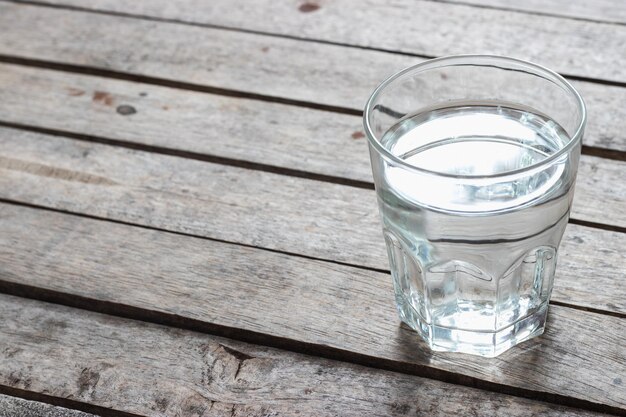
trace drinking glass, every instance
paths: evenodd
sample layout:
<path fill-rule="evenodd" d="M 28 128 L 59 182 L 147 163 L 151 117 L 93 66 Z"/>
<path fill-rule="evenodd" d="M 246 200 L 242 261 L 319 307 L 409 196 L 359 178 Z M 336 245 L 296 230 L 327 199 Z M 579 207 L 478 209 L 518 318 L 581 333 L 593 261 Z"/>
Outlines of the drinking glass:
<path fill-rule="evenodd" d="M 396 306 L 401 320 L 416 331 L 434 351 L 465 352 L 492 358 L 521 342 L 541 334 L 544 330 L 556 266 L 558 247 L 568 221 L 586 119 L 584 102 L 576 90 L 561 76 L 539 65 L 511 58 L 485 55 L 467 55 L 433 59 L 403 70 L 386 80 L 374 91 L 365 108 L 364 124 L 368 139 L 373 174 L 394 286 Z"/>

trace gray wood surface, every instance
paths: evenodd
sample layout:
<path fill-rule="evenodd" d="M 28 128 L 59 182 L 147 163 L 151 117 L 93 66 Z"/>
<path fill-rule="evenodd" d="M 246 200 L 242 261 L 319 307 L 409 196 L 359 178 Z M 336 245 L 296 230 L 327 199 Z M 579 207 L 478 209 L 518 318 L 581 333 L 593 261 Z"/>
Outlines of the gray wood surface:
<path fill-rule="evenodd" d="M 367 182 L 371 182 L 371 172 L 366 142 L 360 117 L 241 98 L 235 98 L 125 81 L 12 65 L 0 64 L 0 121 L 52 129 L 233 159 Z M 588 145 L 608 146 L 618 150 L 621 143 L 626 151 L 626 137 L 623 133 L 622 120 L 626 119 L 626 107 L 619 104 L 626 101 L 626 89 L 612 88 L 623 95 L 601 96 L 602 91 L 585 96 L 590 107 L 591 115 L 584 142 Z M 625 200 L 623 174 L 615 187 L 611 181 L 604 181 L 609 190 L 600 194 L 619 204 Z M 599 174 L 592 174 L 590 178 L 618 177 L 625 164 L 602 160 Z M 127 106 L 135 111 L 129 115 L 119 114 Z M 590 175 L 582 171 L 581 182 Z M 589 201 L 598 201 L 593 195 Z M 584 158 L 584 162 L 597 160 Z M 590 165 L 584 163 L 583 170 Z"/>
<path fill-rule="evenodd" d="M 79 7 L 100 10 L 110 10 L 189 22 L 215 25 L 369 47 L 433 56 L 466 53 L 490 53 L 508 55 L 539 62 L 567 74 L 605 79 L 621 82 L 626 78 L 626 70 L 623 65 L 626 26 L 582 21 L 460 5 L 414 0 L 397 0 L 391 3 L 385 0 L 304 1 L 300 0 L 280 1 L 262 0 L 251 3 L 244 0 L 224 0 L 212 1 L 209 7 L 201 0 L 178 0 L 175 6 L 166 0 L 129 3 L 121 0 L 97 0 L 86 3 L 79 0 L 45 0 L 50 3 L 75 5 Z"/>
<path fill-rule="evenodd" d="M 626 24 L 626 7 L 622 0 L 596 0 L 592 1 L 582 0 L 553 0 L 549 1 L 535 0 L 529 0 L 514 2 L 507 0 L 434 0 L 443 3 L 451 3 L 471 5 L 482 7 L 490 7 L 502 10 L 529 12 L 533 14 L 547 14 L 557 16 L 616 23 Z"/>
<path fill-rule="evenodd" d="M 366 141 L 360 117 L 242 98 L 235 98 L 125 81 L 10 65 L 0 64 L 0 121 L 16 123 L 198 153 L 352 179 L 371 182 L 372 178 Z M 132 106 L 136 113 L 124 116 L 118 113 L 119 106 Z M 101 96 L 108 98 L 108 103 L 102 100 Z"/>
<path fill-rule="evenodd" d="M 388 268 L 374 191 L 311 180 L 102 145 L 11 129 L 0 128 L 0 197 L 7 199 L 190 234 L 378 269 Z M 579 270 L 594 274 L 584 279 L 602 280 L 603 286 L 585 285 L 586 291 L 568 294 L 567 298 L 579 305 L 624 313 L 626 306 L 617 300 L 626 298 L 625 290 L 619 278 L 624 266 L 620 253 L 622 234 L 582 228 L 585 235 L 576 239 L 576 229 L 570 227 L 566 233 L 564 247 L 582 253 L 565 260 L 559 275 L 563 277 L 563 292 L 570 286 L 581 288 Z M 620 219 L 619 205 L 611 206 L 611 197 L 606 193 L 606 198 L 581 200 L 578 209 L 587 201 L 616 213 L 608 220 L 615 222 Z M 597 186 L 596 196 L 603 188 L 618 190 L 623 183 L 616 182 Z M 577 192 L 584 194 L 585 177 L 582 173 Z M 612 262 L 614 266 L 607 269 L 607 262 Z"/>
<path fill-rule="evenodd" d="M 291 415 L 308 416 L 423 415 L 524 416 L 529 415 L 570 416 L 591 416 L 596 414 L 410 376 L 261 347 L 212 336 L 97 314 L 0 294 L 0 364 L 0 384 L 142 415 L 159 416 L 276 416 Z"/>
<path fill-rule="evenodd" d="M 395 54 L 219 30 L 138 20 L 0 3 L 0 27 L 5 28 L 0 46 L 0 54 L 63 62 L 215 87 L 362 110 L 367 98 L 377 84 L 395 71 L 424 60 Z M 626 118 L 626 109 L 621 105 L 626 99 L 626 88 L 583 82 L 574 82 L 589 106 L 589 122 L 584 144 L 626 152 L 626 136 L 620 122 Z M 4 65 L 0 71 L 5 96 L 17 91 L 35 93 L 37 88 L 51 89 L 46 94 L 57 94 L 59 102 L 66 100 L 71 88 L 93 92 L 93 83 L 99 84 L 100 91 L 120 95 L 127 100 L 136 101 L 137 85 L 112 80 L 80 78 L 68 74 L 36 73 L 20 67 L 17 71 Z M 297 130 L 302 120 L 285 121 L 281 113 L 291 114 L 290 110 L 268 103 L 239 101 L 215 111 L 206 97 L 147 86 L 139 87 L 154 93 L 136 103 L 137 109 L 152 110 L 155 98 L 172 103 L 161 104 L 173 109 L 201 110 L 209 121 L 224 120 L 220 112 L 234 113 L 245 108 L 257 109 L 243 116 L 265 115 L 276 108 L 276 115 L 254 121 L 259 124 L 273 120 Z M 172 112 L 167 114 L 157 107 L 157 115 L 172 124 L 180 123 L 181 113 L 172 123 Z M 76 94 L 70 102 L 63 105 L 77 108 L 87 98 Z M 197 117 L 186 115 L 183 120 L 193 126 L 201 124 Z M 333 127 L 318 121 L 321 135 Z M 309 110 L 312 123 L 324 115 Z M 26 30 L 36 21 L 42 31 Z M 11 94 L 9 102 L 21 103 L 18 95 Z M 29 106 L 45 106 L 46 102 L 30 101 Z M 361 122 L 355 119 L 353 131 L 360 130 Z M 275 131 L 278 126 L 272 125 L 259 132 Z M 132 115 L 134 119 L 147 117 L 141 113 Z M 79 123 L 81 118 L 74 116 L 71 123 Z M 47 87 L 49 82 L 58 83 L 53 87 Z M 346 133 L 340 128 L 341 139 Z M 228 127 L 235 123 L 231 118 Z"/>
<path fill-rule="evenodd" d="M 114 313 L 114 302 L 165 317 L 201 322 L 247 336 L 266 333 L 273 342 L 304 346 L 408 372 L 504 386 L 546 399 L 557 397 L 610 407 L 615 412 L 626 410 L 623 319 L 553 305 L 547 334 L 493 361 L 429 353 L 410 330 L 398 327 L 387 274 L 227 244 L 2 204 L 0 212 L 1 284 L 14 289 L 29 285 L 104 304 L 98 308 Z M 387 265 L 372 191 L 4 129 L 0 131 L 0 197 L 180 232 L 382 269 Z M 0 66 L 0 120 L 357 180 L 371 180 L 359 118 L 277 104 L 7 65 Z M 382 52 L 192 26 L 4 3 L 0 4 L 1 54 L 59 62 L 187 83 L 179 87 L 216 87 L 358 110 L 374 85 L 388 74 L 420 59 Z M 384 4 L 322 3 L 259 3 L 237 15 L 223 0 L 201 8 L 196 0 L 172 5 L 159 2 L 124 4 L 125 12 L 432 55 L 476 48 L 533 59 L 573 75 L 623 81 L 626 73 L 619 63 L 626 29 L 618 26 L 427 2 Z M 4 375 L 14 388 L 29 390 L 34 378 L 23 371 L 60 351 L 61 360 L 32 372 L 40 384 L 38 392 L 54 387 L 53 394 L 107 407 L 126 389 L 126 402 L 146 414 L 194 413 L 194 399 L 207 402 L 205 389 L 223 396 L 209 401 L 210 412 L 260 415 L 288 410 L 310 394 L 311 372 L 292 376 L 305 366 L 302 360 L 277 367 L 248 369 L 257 380 L 234 386 L 212 381 L 180 378 L 197 368 L 172 352 L 192 357 L 187 339 L 166 341 L 171 350 L 161 368 L 157 338 L 140 333 L 127 320 L 118 326 L 128 332 L 76 342 L 92 323 L 83 322 L 68 339 L 53 340 L 49 323 L 39 319 L 38 338 L 14 323 L 7 333 L 31 342 L 12 374 Z M 559 302 L 623 315 L 626 310 L 622 279 L 623 234 L 570 225 L 563 244 L 554 299 Z M 359 403 L 354 414 L 408 414 L 435 408 L 451 413 L 504 414 L 501 397 L 477 391 L 455 397 L 455 402 L 480 403 L 479 411 L 451 408 L 439 398 L 453 390 L 439 382 L 418 405 L 386 401 L 397 380 L 364 391 L 362 380 L 380 380 L 380 371 L 361 369 L 372 374 L 332 374 L 330 387 L 311 403 L 310 415 L 345 415 L 346 401 Z M 586 156 L 582 161 L 574 218 L 626 228 L 624 163 Z M 626 141 L 621 124 L 626 89 L 591 83 L 576 83 L 589 104 L 591 116 L 587 145 L 624 152 Z M 223 368 L 234 367 L 235 382 L 257 354 L 216 344 L 211 355 L 223 348 L 231 360 L 211 358 Z M 91 369 L 93 358 L 127 352 L 121 376 L 109 376 L 109 360 Z M 517 414 L 568 414 L 567 410 L 524 402 Z M 78 6 L 114 10 L 123 3 L 104 0 Z M 396 398 L 414 398 L 415 378 L 409 380 Z M 153 367 L 135 376 L 137 358 Z M 419 6 L 419 16 L 409 20 L 412 4 Z M 368 25 L 376 16 L 386 16 L 378 26 Z M 232 406 L 243 390 L 246 403 Z M 39 304 L 31 319 L 45 316 Z M 273 15 L 259 18 L 256 6 Z M 160 328 L 177 336 L 189 332 Z M 562 38 L 558 49 L 546 42 Z M 51 381 L 57 367 L 63 379 Z M 344 386 L 359 395 L 345 397 Z M 71 346 L 86 347 L 81 357 Z M 281 351 L 271 359 L 291 358 Z M 439 21 L 421 13 L 441 14 Z M 298 152 L 284 152 L 296 142 Z M 56 311 L 45 306 L 46 319 Z"/>
<path fill-rule="evenodd" d="M 245 99 L 226 97 L 85 76 L 79 76 L 8 65 L 0 66 L 0 120 L 87 135 L 209 155 L 362 181 L 371 183 L 371 172 L 366 140 L 363 136 L 359 117 Z M 625 162 L 582 156 L 573 217 L 582 220 L 626 227 L 626 213 L 621 209 L 626 202 Z M 133 114 L 119 114 L 123 108 L 133 108 Z M 8 142 L 6 158 L 13 153 Z"/>
<path fill-rule="evenodd" d="M 353 109 L 362 109 L 368 96 L 379 82 L 399 69 L 423 61 L 423 59 L 382 52 L 184 25 L 163 23 L 7 3 L 0 3 L 0 25 L 3 29 L 3 41 L 0 45 L 0 54 L 72 64 L 190 83 L 200 86 L 211 86 Z M 626 88 L 583 82 L 574 82 L 588 104 L 589 122 L 584 144 L 626 152 L 626 136 L 620 122 L 626 118 L 626 110 L 622 104 L 626 99 Z M 128 99 L 133 99 L 134 86 L 101 81 L 103 92 L 117 92 Z M 178 100 L 190 100 L 184 106 L 195 106 L 201 110 L 213 107 L 203 104 L 199 96 L 185 95 Z M 155 94 L 178 105 L 177 92 L 156 89 Z M 184 121 L 196 127 L 200 123 L 195 115 L 185 115 Z M 4 66 L 2 78 L 17 81 L 16 76 Z M 282 129 L 299 131 L 299 120 L 294 120 Z M 133 2 L 127 7 L 147 7 L 151 2 Z M 79 78 L 67 78 L 63 83 L 86 83 Z M 255 108 L 266 107 L 266 112 L 273 108 L 286 110 L 257 102 Z M 28 84 L 16 83 L 12 89 L 29 89 Z M 67 95 L 63 88 L 72 86 L 60 85 L 54 89 L 60 94 Z M 221 117 L 207 112 L 206 117 L 214 121 Z M 142 107 L 149 106 L 154 97 L 143 101 Z M 24 77 L 38 77 L 24 69 Z M 326 132 L 325 123 L 318 123 L 322 133 Z M 39 27 L 38 31 L 28 30 L 34 23 Z M 354 127 L 360 130 L 360 121 L 354 120 Z M 271 126 L 266 130 L 275 131 L 277 126 Z M 230 108 L 232 113 L 238 109 L 235 105 Z M 56 82 L 61 77 L 50 75 Z M 73 101 L 87 99 L 76 96 Z M 281 116 L 276 112 L 272 120 Z M 174 116 L 162 115 L 168 120 Z M 119 87 L 129 87 L 126 92 Z M 134 118 L 145 116 L 132 114 Z M 37 84 L 46 83 L 38 79 Z"/>
<path fill-rule="evenodd" d="M 323 106 L 354 115 L 377 83 L 392 72 L 430 56 L 470 51 L 508 54 L 533 60 L 580 78 L 595 78 L 624 86 L 623 50 L 626 43 L 626 25 L 578 20 L 498 10 L 501 0 L 466 0 L 485 3 L 480 7 L 419 0 L 376 0 L 256 2 L 217 0 L 210 3 L 193 0 L 144 2 L 47 0 L 54 8 L 0 1 L 0 61 L 63 68 L 64 72 L 0 63 L 0 123 L 66 133 L 72 139 L 0 127 L 0 199 L 113 220 L 106 221 L 0 202 L 0 291 L 174 326 L 164 327 L 0 294 L 0 392 L 86 409 L 146 415 L 486 415 L 593 415 L 581 411 L 496 393 L 501 392 L 626 415 L 626 351 L 624 234 L 570 224 L 563 241 L 547 333 L 494 359 L 431 352 L 396 317 L 373 191 L 331 183 L 352 180 L 367 188 L 371 178 L 359 117 L 308 109 Z M 625 162 L 583 156 L 573 218 L 623 230 L 626 226 Z M 626 88 L 589 82 L 575 82 L 589 105 L 590 117 L 586 152 L 623 158 Z M 0 395 L 0 417 L 7 413 L 77 417 L 85 414 Z M 385 369 L 377 370 L 181 330 L 190 328 Z M 171 150 L 212 163 L 163 155 Z M 123 144 L 127 148 L 92 144 L 89 140 Z M 610 13 L 611 0 L 602 0 L 601 13 Z M 420 58 L 381 51 L 389 50 L 419 54 Z M 226 89 L 249 98 L 228 98 Z M 97 12 L 63 10 L 64 5 Z M 325 182 L 288 175 L 323 177 Z M 90 70 L 101 76 L 75 75 Z"/>
<path fill-rule="evenodd" d="M 126 311 L 122 306 L 140 308 L 144 317 L 179 323 L 207 323 L 206 329 L 256 340 L 263 334 L 263 342 L 313 352 L 326 352 L 330 355 L 395 370 L 429 376 L 455 375 L 457 381 L 477 380 L 471 384 L 495 383 L 521 390 L 534 398 L 548 398 L 553 394 L 578 400 L 626 409 L 626 387 L 620 383 L 626 374 L 626 320 L 552 305 L 546 333 L 493 359 L 429 352 L 413 331 L 399 324 L 394 305 L 390 277 L 386 274 L 207 240 L 10 205 L 0 205 L 0 279 L 5 292 L 33 294 L 26 286 L 43 289 L 42 297 L 56 297 L 63 293 L 65 302 L 106 312 Z M 612 292 L 612 300 L 624 299 Z M 584 233 L 573 238 L 582 240 Z"/>
<path fill-rule="evenodd" d="M 0 417 L 94 417 L 93 414 L 89 414 L 83 412 L 34 401 L 30 401 L 19 398 L 3 395 L 0 394 Z M 6 359 L 6 353 L 0 356 L 0 364 L 2 359 Z M 0 374 L 4 371 L 0 370 Z"/>

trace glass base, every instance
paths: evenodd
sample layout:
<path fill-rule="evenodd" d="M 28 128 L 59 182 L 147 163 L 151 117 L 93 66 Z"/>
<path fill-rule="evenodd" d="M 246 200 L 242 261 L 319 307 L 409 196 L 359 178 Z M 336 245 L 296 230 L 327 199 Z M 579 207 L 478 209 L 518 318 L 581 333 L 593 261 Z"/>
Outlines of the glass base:
<path fill-rule="evenodd" d="M 402 321 L 417 332 L 433 351 L 466 353 L 491 358 L 497 356 L 516 345 L 532 338 L 540 335 L 544 332 L 548 309 L 547 301 L 531 314 L 498 331 L 474 331 L 444 327 L 426 323 L 410 304 L 396 298 L 399 315 Z"/>

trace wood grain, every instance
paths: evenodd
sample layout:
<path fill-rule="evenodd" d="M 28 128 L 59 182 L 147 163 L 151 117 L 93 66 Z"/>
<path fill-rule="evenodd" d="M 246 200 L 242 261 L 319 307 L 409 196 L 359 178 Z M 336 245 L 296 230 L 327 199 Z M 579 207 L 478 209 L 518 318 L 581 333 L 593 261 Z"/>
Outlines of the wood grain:
<path fill-rule="evenodd" d="M 225 158 L 358 181 L 371 184 L 371 172 L 366 140 L 363 136 L 359 117 L 253 100 L 198 93 L 115 80 L 0 64 L 0 120 L 9 122 L 134 143 Z M 626 215 L 621 208 L 626 202 L 626 184 L 623 180 L 626 163 L 593 157 L 583 156 L 580 168 L 574 214 L 577 219 L 626 227 Z M 120 114 L 120 108 L 133 108 L 133 114 Z M 614 214 L 607 218 L 606 212 Z"/>
<path fill-rule="evenodd" d="M 259 94 L 275 97 L 288 97 L 299 100 L 308 100 L 312 97 L 321 97 L 321 104 L 329 104 L 330 100 L 322 98 L 331 91 L 342 100 L 331 100 L 340 103 L 351 102 L 351 108 L 362 108 L 367 96 L 381 79 L 416 59 L 382 52 L 378 60 L 364 67 L 363 50 L 208 28 L 78 12 L 1 2 L 0 7 L 0 25 L 3 29 L 3 41 L 0 45 L 0 54 L 65 63 L 136 74 Z M 364 80 L 372 80 L 362 94 L 352 86 L 362 84 Z M 40 31 L 28 30 L 33 25 L 40 27 Z M 345 63 L 341 66 L 335 66 L 337 58 Z"/>
<path fill-rule="evenodd" d="M 87 76 L 0 63 L 0 121 L 44 128 L 230 159 L 371 183 L 371 172 L 366 142 L 359 117 L 241 98 L 235 98 L 91 76 Z M 623 110 L 626 119 L 626 108 L 610 101 L 610 97 L 603 97 L 603 101 L 592 107 L 598 111 L 592 114 L 584 143 L 613 146 L 623 137 L 619 112 Z M 603 160 L 599 170 L 608 172 L 590 176 L 595 178 L 618 174 L 623 164 Z M 618 189 L 616 194 L 611 181 L 604 181 L 611 188 L 607 194 L 610 199 L 623 199 Z M 119 109 L 133 108 L 133 113 L 129 115 L 120 114 Z M 626 102 L 626 88 L 624 97 L 613 97 Z M 581 172 L 581 179 L 586 178 L 589 174 Z M 101 96 L 105 96 L 109 104 L 102 101 Z M 593 195 L 590 201 L 598 201 Z M 624 183 L 618 178 L 617 184 Z"/>
<path fill-rule="evenodd" d="M 0 64 L 0 121 L 39 127 L 117 140 L 263 164 L 360 181 L 372 182 L 367 146 L 360 117 L 242 98 L 235 98 L 125 81 L 10 65 Z M 117 110 L 122 106 L 132 107 L 135 112 L 130 115 L 121 115 Z M 107 97 L 109 104 L 104 103 L 100 96 Z"/>
<path fill-rule="evenodd" d="M 323 182 L 84 142 L 5 128 L 0 130 L 0 197 L 11 200 L 173 231 L 378 269 L 388 269 L 387 258 L 378 217 L 376 198 L 373 191 Z M 559 269 L 559 276 L 563 276 L 563 292 L 570 286 L 581 289 L 579 271 L 589 274 L 581 292 L 568 294 L 568 300 L 576 300 L 574 304 L 611 311 L 625 312 L 625 304 L 614 301 L 626 298 L 625 288 L 621 285 L 620 272 L 625 267 L 621 252 L 623 234 L 589 230 L 579 237 L 571 226 L 566 233 L 564 244 L 582 254 L 571 258 L 570 268 Z M 594 207 L 604 204 L 605 211 L 615 213 L 611 221 L 620 220 L 620 209 L 610 204 L 611 200 L 607 192 L 606 202 L 598 198 L 579 201 L 575 214 L 581 213 L 580 208 L 587 201 Z M 585 188 L 583 174 L 578 189 Z M 618 181 L 613 187 L 616 193 L 620 186 Z M 607 268 L 607 262 L 612 262 L 615 267 Z"/>
<path fill-rule="evenodd" d="M 529 415 L 568 416 L 597 416 L 597 414 L 420 378 L 256 346 L 222 338 L 133 321 L 0 294 L 0 309 L 3 319 L 0 323 L 0 384 L 136 414 L 155 416 L 269 416 L 295 415 L 306 416 L 423 415 L 522 416 Z"/>
<path fill-rule="evenodd" d="M 389 53 L 206 28 L 60 10 L 0 2 L 0 27 L 4 28 L 3 41 L 0 45 L 0 54 L 72 64 L 191 84 L 199 87 L 214 87 L 360 110 L 377 84 L 397 70 L 415 64 L 423 59 Z M 626 99 L 626 89 L 585 82 L 574 82 L 588 104 L 589 120 L 585 145 L 626 152 L 626 137 L 620 122 L 626 117 L 626 109 L 621 105 Z M 1 77 L 14 82 L 16 76 L 3 66 Z M 189 106 L 201 105 L 200 96 L 181 96 L 190 99 Z M 29 83 L 12 83 L 11 89 L 29 89 Z M 197 124 L 196 116 L 189 114 L 182 119 L 186 123 Z M 148 7 L 151 2 L 134 2 L 127 7 Z M 297 119 L 284 127 L 298 131 Z M 209 120 L 220 119 L 215 113 L 204 113 Z M 114 87 L 126 85 L 111 83 L 109 89 L 127 95 Z M 176 92 L 161 96 L 171 100 Z M 318 123 L 323 134 L 327 123 Z M 24 70 L 24 77 L 38 77 Z M 135 88 L 127 85 L 130 97 Z M 41 31 L 28 30 L 35 24 Z M 207 10 L 206 2 L 199 10 Z M 143 108 L 151 99 L 143 100 Z M 360 130 L 360 121 L 353 124 Z M 38 86 L 46 81 L 37 79 Z M 277 112 L 269 120 L 279 116 Z"/>
<path fill-rule="evenodd" d="M 25 417 L 94 417 L 93 414 L 89 414 L 83 412 L 34 401 L 30 401 L 19 398 L 3 395 L 0 394 L 0 417 L 17 417 L 15 416 Z M 2 357 L 6 358 L 6 355 L 0 355 Z"/>
<path fill-rule="evenodd" d="M 428 1 L 398 0 L 391 3 L 384 0 L 346 0 L 339 2 L 294 0 L 278 2 L 267 0 L 256 1 L 252 4 L 243 0 L 226 0 L 212 1 L 209 5 L 201 0 L 185 0 L 176 2 L 175 6 L 165 0 L 127 3 L 121 0 L 97 0 L 86 3 L 79 0 L 45 0 L 49 3 L 71 5 L 89 9 L 111 11 L 276 34 L 432 56 L 468 53 L 488 53 L 513 56 L 541 63 L 566 74 L 625 82 L 626 72 L 622 61 L 626 36 L 626 26 L 591 22 L 473 7 L 459 4 L 446 4 Z"/>
<path fill-rule="evenodd" d="M 579 169 L 576 184 L 575 199 L 572 211 L 572 218 L 607 224 L 612 224 L 622 228 L 626 227 L 626 212 L 622 218 L 623 209 L 626 205 L 626 162 L 621 162 L 583 155 L 579 164 Z M 624 184 L 623 187 L 616 184 Z"/>
<path fill-rule="evenodd" d="M 9 243 L 0 248 L 2 285 L 26 289 L 24 275 L 37 276 L 40 291 L 65 292 L 111 312 L 120 301 L 151 314 L 207 323 L 246 335 L 266 333 L 273 340 L 342 355 L 408 372 L 451 378 L 484 386 L 510 386 L 513 391 L 623 413 L 626 395 L 621 383 L 624 372 L 624 322 L 617 318 L 553 306 L 549 333 L 495 362 L 428 353 L 414 338 L 413 333 L 397 326 L 391 302 L 367 298 L 369 290 L 390 292 L 385 274 L 272 253 L 223 243 L 144 230 L 153 235 L 119 241 L 120 229 L 101 246 L 93 241 L 117 228 L 135 233 L 135 228 L 88 220 L 65 222 L 43 239 L 48 219 L 37 227 L 28 227 L 28 234 L 7 233 Z M 346 415 L 346 407 L 356 415 L 448 414 L 505 415 L 541 414 L 568 415 L 574 411 L 478 391 L 413 377 L 361 368 L 277 351 L 182 331 L 90 314 L 1 296 L 0 384 L 83 401 L 105 407 L 118 407 L 121 396 L 123 411 L 154 415 L 290 414 L 296 405 L 303 415 Z M 0 142 L 7 152 L 0 156 L 0 194 L 5 198 L 127 222 L 361 265 L 385 269 L 380 238 L 373 240 L 376 223 L 372 193 L 330 184 L 138 152 L 21 133 Z M 231 54 L 235 40 L 249 41 L 250 35 L 204 28 L 189 48 L 181 47 L 180 39 L 193 39 L 188 25 L 133 21 L 102 40 L 120 37 L 144 56 L 111 43 L 109 48 L 77 50 L 105 33 L 106 18 L 100 15 L 88 34 L 74 30 L 74 18 L 87 13 L 66 12 L 65 18 L 35 34 L 9 35 L 0 52 L 35 59 L 59 60 L 102 69 L 167 79 L 183 68 L 184 83 L 235 89 L 246 88 L 257 94 L 307 100 L 333 83 L 351 85 L 343 76 L 322 84 L 325 73 L 313 72 L 314 82 L 302 88 L 294 77 L 274 89 L 298 61 L 284 64 L 280 71 L 261 59 L 271 82 L 257 78 L 255 59 L 275 49 L 252 42 L 255 60 Z M 572 256 L 572 270 L 586 272 L 595 285 L 578 284 L 564 290 L 566 302 L 599 308 L 594 296 L 611 311 L 620 311 L 620 287 L 606 296 L 607 287 L 599 285 L 622 267 L 619 234 L 580 228 L 581 234 L 566 237 L 575 253 L 591 251 L 593 255 Z M 575 213 L 584 221 L 605 221 L 606 213 L 616 213 L 617 226 L 624 227 L 620 215 L 624 189 L 619 187 L 623 165 L 587 157 L 583 164 L 583 199 L 578 198 Z M 111 124 L 110 109 L 131 122 L 138 109 L 103 89 L 95 89 L 87 98 Z M 574 71 L 597 71 L 614 80 L 623 75 L 612 54 L 620 42 L 604 41 L 605 51 L 592 54 L 591 66 L 569 62 Z M 371 312 L 362 313 L 359 324 L 341 318 L 373 300 L 384 322 L 372 325 Z M 346 310 L 312 325 L 308 310 L 298 322 L 293 316 L 308 302 L 322 318 L 339 305 Z M 574 52 L 596 45 L 582 41 L 606 32 L 596 26 L 564 46 Z M 192 55 L 209 50 L 218 68 L 203 68 L 207 61 L 188 66 Z M 134 43 L 163 26 L 174 41 L 155 38 L 154 44 Z M 18 228 L 33 210 L 22 208 L 6 217 Z M 214 245 L 208 259 L 182 242 Z M 163 235 L 173 239 L 154 254 L 144 250 Z M 253 285 L 241 286 L 241 276 L 267 281 L 252 295 Z M 20 15 L 0 4 L 0 25 Z M 282 52 L 290 51 L 295 41 L 272 38 Z M 190 273 L 192 278 L 181 288 L 173 278 Z M 386 288 L 363 284 L 364 278 L 387 282 Z M 232 62 L 247 64 L 240 73 L 229 74 Z M 342 293 L 318 279 L 341 281 Z M 342 100 L 355 100 L 345 86 L 338 94 Z M 217 37 L 207 46 L 200 41 L 209 31 Z M 224 276 L 231 277 L 236 289 L 225 291 Z M 248 145 L 243 141 L 236 157 L 244 160 Z M 65 95 L 81 97 L 77 87 L 69 86 Z M 228 311 L 245 302 L 240 318 Z M 212 275 L 197 275 L 207 261 Z M 158 282 L 145 286 L 147 270 Z M 544 53 L 523 45 L 520 53 Z M 171 131 L 165 148 L 177 142 Z M 35 54 L 25 47 L 20 42 L 35 44 Z M 356 291 L 367 295 L 345 302 Z M 314 60 L 309 48 L 297 52 Z M 310 5 L 299 10 L 314 12 L 321 8 Z M 277 317 L 259 319 L 260 310 Z M 207 314 L 207 303 L 221 311 Z M 598 280 L 596 265 L 601 265 L 604 276 Z M 239 297 L 236 303 L 223 295 L 232 293 Z M 174 125 L 185 119 L 164 117 Z M 280 143 L 266 152 L 273 158 Z M 35 248 L 41 255 L 24 259 Z M 29 236 L 40 244 L 25 246 Z M 170 265 L 173 253 L 183 260 Z M 56 252 L 58 264 L 46 257 Z M 188 305 L 193 292 L 202 294 Z M 35 122 L 8 120 L 12 123 L 39 124 Z M 333 160 L 315 162 L 322 168 Z M 161 303 L 169 295 L 174 305 Z M 116 257 L 125 262 L 108 265 Z M 85 280 L 86 273 L 101 280 Z M 309 127 L 297 137 L 316 130 Z M 360 326 L 358 341 L 352 334 Z M 28 347 L 16 353 L 13 346 Z M 556 52 L 556 62 L 566 55 Z M 295 162 L 277 158 L 279 164 Z M 102 136 L 110 137 L 102 124 Z M 327 303 L 322 311 L 319 297 Z"/>
<path fill-rule="evenodd" d="M 595 415 L 587 413 L 462 387 L 453 387 L 443 383 L 254 346 L 225 339 L 88 313 L 77 314 L 76 310 L 1 295 L 1 307 L 5 319 L 0 325 L 3 337 L 0 343 L 3 361 L 6 365 L 0 375 L 1 383 L 37 391 L 44 390 L 58 396 L 143 415 L 293 415 L 296 406 L 301 415 L 412 415 L 427 412 L 431 415 L 465 414 L 470 412 L 474 415 L 522 415 L 529 412 L 553 415 Z M 37 367 L 36 371 L 27 372 L 33 366 Z"/>
<path fill-rule="evenodd" d="M 472 5 L 482 7 L 489 7 L 504 10 L 527 12 L 534 14 L 543 14 L 587 20 L 594 20 L 613 23 L 626 23 L 626 8 L 621 0 L 597 0 L 592 3 L 584 0 L 562 1 L 553 1 L 527 0 L 523 2 L 512 2 L 505 0 L 441 0 L 442 3 L 451 3 Z"/>
<path fill-rule="evenodd" d="M 489 384 L 504 385 L 539 399 L 572 398 L 577 401 L 626 409 L 626 389 L 619 383 L 626 373 L 626 357 L 623 348 L 626 335 L 626 320 L 552 305 L 547 330 L 543 336 L 523 344 L 493 360 L 464 355 L 431 353 L 411 330 L 400 325 L 393 303 L 391 278 L 386 274 L 229 244 L 10 205 L 0 205 L 0 286 L 2 290 L 115 314 L 126 314 L 163 323 L 181 325 L 300 351 L 312 352 L 384 368 L 482 386 Z M 579 276 L 598 285 L 595 276 Z M 616 301 L 625 299 L 613 292 L 610 299 Z M 560 275 L 557 284 L 563 285 Z"/>

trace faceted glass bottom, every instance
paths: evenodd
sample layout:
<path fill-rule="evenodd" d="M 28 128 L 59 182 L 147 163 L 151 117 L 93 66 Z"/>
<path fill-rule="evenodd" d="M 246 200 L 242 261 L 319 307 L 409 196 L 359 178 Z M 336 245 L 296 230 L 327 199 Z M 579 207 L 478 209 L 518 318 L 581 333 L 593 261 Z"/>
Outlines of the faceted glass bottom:
<path fill-rule="evenodd" d="M 396 303 L 401 320 L 417 332 L 433 351 L 466 353 L 491 358 L 499 355 L 515 345 L 540 335 L 544 332 L 548 309 L 547 301 L 538 308 L 531 314 L 519 320 L 507 327 L 494 331 L 476 331 L 445 327 L 426 323 L 408 302 L 396 293 Z"/>
<path fill-rule="evenodd" d="M 556 266 L 558 242 L 535 246 L 536 242 L 530 242 L 529 248 L 512 256 L 505 256 L 500 243 L 479 259 L 480 263 L 471 263 L 466 260 L 474 254 L 465 248 L 456 249 L 457 255 L 464 255 L 465 259 L 435 259 L 435 250 L 429 252 L 422 247 L 412 248 L 386 229 L 385 234 L 395 292 L 396 303 L 401 320 L 419 333 L 433 351 L 459 352 L 489 357 L 493 357 L 522 342 L 543 333 L 546 319 Z M 497 271 L 493 264 L 497 264 L 501 267 Z M 431 260 L 425 259 L 425 255 L 430 256 Z M 437 254 L 441 258 L 442 249 Z"/>

